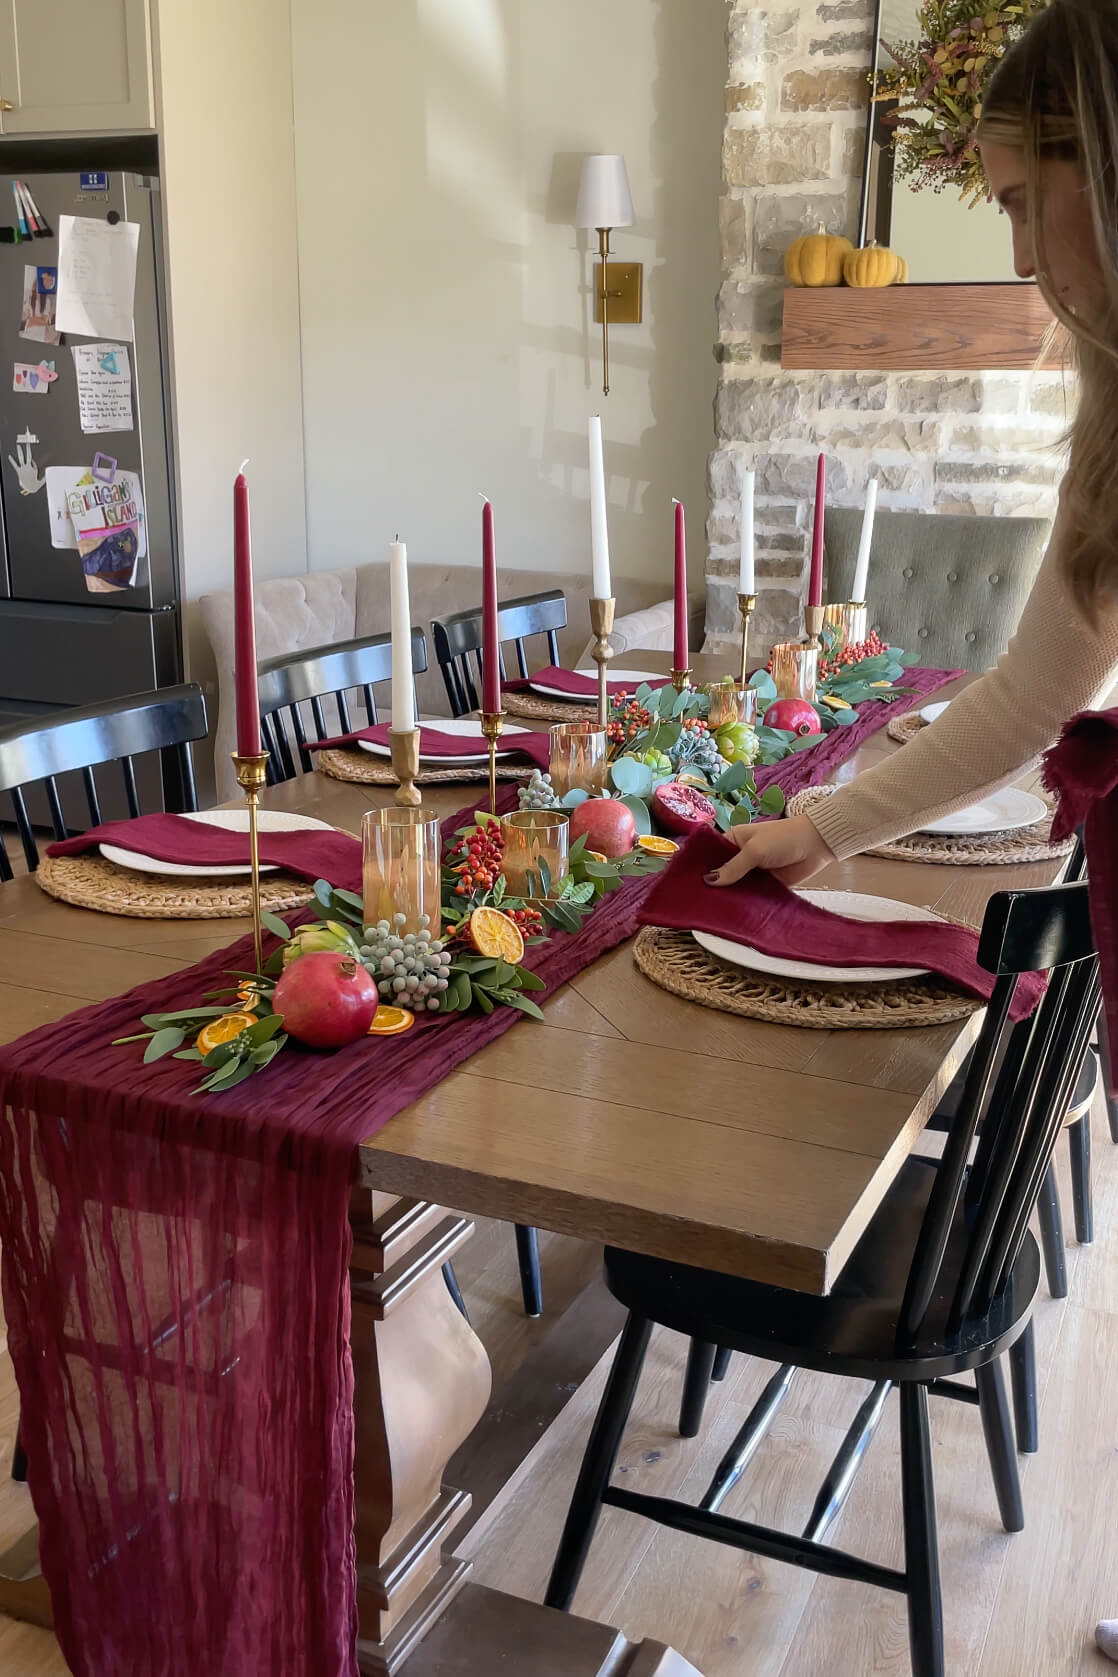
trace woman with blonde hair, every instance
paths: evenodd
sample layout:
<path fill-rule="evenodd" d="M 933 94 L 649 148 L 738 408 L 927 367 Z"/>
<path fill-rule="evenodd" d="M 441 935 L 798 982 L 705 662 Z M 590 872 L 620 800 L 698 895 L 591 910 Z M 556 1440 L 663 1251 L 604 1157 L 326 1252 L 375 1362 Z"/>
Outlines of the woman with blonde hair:
<path fill-rule="evenodd" d="M 1053 744 L 1072 715 L 1097 705 L 1118 678 L 1118 0 L 1052 0 L 1000 63 L 986 95 L 977 136 L 992 192 L 1010 221 L 1016 273 L 1036 280 L 1072 343 L 1078 374 L 1078 398 L 1057 515 L 1046 555 L 1014 636 L 999 663 L 954 700 L 943 716 L 885 762 L 855 778 L 808 815 L 730 830 L 739 851 L 708 882 L 725 887 L 756 868 L 769 869 L 787 885 L 797 885 L 829 863 L 907 834 L 1014 780 L 1038 754 Z M 1117 1620 L 1100 1622 L 1095 1634 L 1101 1650 L 1118 1661 Z"/>

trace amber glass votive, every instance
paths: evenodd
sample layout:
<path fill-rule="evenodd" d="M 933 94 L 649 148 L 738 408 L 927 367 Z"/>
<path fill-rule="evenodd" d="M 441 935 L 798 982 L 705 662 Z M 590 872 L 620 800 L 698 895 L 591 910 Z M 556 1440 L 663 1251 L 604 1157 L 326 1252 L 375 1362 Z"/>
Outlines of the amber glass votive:
<path fill-rule="evenodd" d="M 562 797 L 572 790 L 584 790 L 593 795 L 605 790 L 608 744 L 606 730 L 593 722 L 582 721 L 553 725 L 549 731 L 550 748 L 549 769 L 553 788 L 558 797 Z"/>
<path fill-rule="evenodd" d="M 847 647 L 865 641 L 867 634 L 867 607 L 865 603 L 828 604 L 824 609 L 824 621 L 835 631 L 837 638 L 837 650 L 841 651 Z"/>
<path fill-rule="evenodd" d="M 708 725 L 712 733 L 727 725 L 743 723 L 751 726 L 755 724 L 757 713 L 757 690 L 751 686 L 741 687 L 735 678 L 712 684 L 707 688 L 710 704 Z"/>
<path fill-rule="evenodd" d="M 430 936 L 437 939 L 440 931 L 440 826 L 438 816 L 431 809 L 394 807 L 367 811 L 362 821 L 364 919 L 367 926 L 404 914 L 403 932 L 418 932 L 421 915 L 428 916 Z"/>
<path fill-rule="evenodd" d="M 815 702 L 818 660 L 818 648 L 799 642 L 787 642 L 774 645 L 771 652 L 772 662 L 772 674 L 778 698 L 799 698 Z"/>
<path fill-rule="evenodd" d="M 502 818 L 504 849 L 502 868 L 509 894 L 518 897 L 528 897 L 528 874 L 538 874 L 541 859 L 546 865 L 550 880 L 550 895 L 554 895 L 557 888 L 568 873 L 569 824 L 566 815 L 552 810 L 524 809 L 509 813 Z"/>

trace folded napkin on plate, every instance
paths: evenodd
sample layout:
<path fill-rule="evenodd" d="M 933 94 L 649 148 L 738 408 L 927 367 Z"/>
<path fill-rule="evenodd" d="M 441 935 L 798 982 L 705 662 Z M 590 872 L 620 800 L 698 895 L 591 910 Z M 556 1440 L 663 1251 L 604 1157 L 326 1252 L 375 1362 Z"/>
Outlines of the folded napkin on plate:
<path fill-rule="evenodd" d="M 1081 713 L 1068 722 L 1058 743 L 1044 757 L 1044 783 L 1060 798 L 1052 829 L 1052 838 L 1058 842 L 1082 827 L 1086 855 L 1091 919 L 1099 954 L 1110 1061 L 1111 1093 L 1118 1092 L 1118 709 Z"/>
<path fill-rule="evenodd" d="M 248 831 L 237 832 L 172 814 L 161 813 L 102 824 L 78 836 L 49 845 L 46 853 L 52 857 L 75 856 L 95 849 L 103 842 L 158 860 L 196 866 L 249 865 Z M 359 893 L 362 883 L 362 856 L 360 840 L 348 834 L 318 828 L 286 832 L 259 831 L 259 854 L 261 863 L 312 882 L 320 877 L 341 888 Z"/>
<path fill-rule="evenodd" d="M 995 977 L 977 965 L 978 934 L 945 921 L 862 922 L 815 906 L 782 885 L 773 875 L 758 870 L 728 888 L 706 885 L 704 875 L 725 863 L 736 852 L 732 843 L 711 829 L 692 836 L 658 878 L 639 913 L 643 923 L 692 931 L 699 930 L 744 944 L 772 956 L 840 967 L 869 966 L 923 967 L 983 999 L 990 999 Z M 1043 993 L 1043 979 L 1029 974 L 1019 982 L 1011 1014 L 1015 1020 L 1030 1015 Z"/>
<path fill-rule="evenodd" d="M 420 724 L 420 755 L 451 758 L 460 757 L 475 757 L 487 751 L 487 744 L 478 723 L 476 734 L 447 734 L 436 727 Z M 498 743 L 498 756 L 504 760 L 529 760 L 546 772 L 549 766 L 550 746 L 548 732 L 528 730 L 521 734 L 502 735 Z M 390 744 L 388 725 L 380 724 L 353 733 L 312 742 L 310 749 L 342 749 L 366 741 L 388 748 Z"/>
<path fill-rule="evenodd" d="M 593 700 L 597 698 L 598 690 L 597 678 L 552 666 L 535 671 L 529 678 L 508 680 L 503 684 L 504 690 L 511 692 L 523 692 L 543 686 L 553 689 L 574 700 Z M 639 683 L 629 680 L 607 682 L 609 696 L 633 692 Z M 649 678 L 647 685 L 653 689 L 668 685 L 670 676 Z"/>

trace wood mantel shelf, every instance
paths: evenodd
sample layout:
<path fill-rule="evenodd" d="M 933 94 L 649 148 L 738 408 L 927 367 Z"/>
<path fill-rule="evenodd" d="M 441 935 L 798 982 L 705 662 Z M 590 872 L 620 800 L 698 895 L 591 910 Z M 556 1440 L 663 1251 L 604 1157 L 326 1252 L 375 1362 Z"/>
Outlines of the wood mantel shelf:
<path fill-rule="evenodd" d="M 1041 359 L 1045 335 L 1052 323 L 1052 315 L 1035 283 L 890 286 L 882 289 L 832 288 L 789 288 L 784 295 L 781 367 L 791 370 L 841 370 L 912 371 L 935 369 L 1022 369 L 1059 364 L 1059 353 Z"/>

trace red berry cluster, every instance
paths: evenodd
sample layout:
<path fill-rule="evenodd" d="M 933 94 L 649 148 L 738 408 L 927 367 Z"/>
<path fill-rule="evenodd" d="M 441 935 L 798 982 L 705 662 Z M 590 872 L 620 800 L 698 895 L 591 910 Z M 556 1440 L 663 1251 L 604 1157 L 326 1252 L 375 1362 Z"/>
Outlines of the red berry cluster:
<path fill-rule="evenodd" d="M 544 922 L 542 914 L 537 908 L 529 906 L 517 909 L 509 909 L 505 911 L 517 926 L 525 940 L 542 935 L 544 931 Z"/>
<path fill-rule="evenodd" d="M 648 729 L 651 723 L 651 716 L 646 708 L 629 699 L 627 693 L 623 691 L 615 696 L 611 708 L 611 716 L 607 724 L 607 738 L 611 744 L 620 745 Z"/>
<path fill-rule="evenodd" d="M 699 736 L 709 733 L 709 726 L 707 720 L 694 717 L 683 719 L 682 726 L 683 731 L 692 733 Z"/>
<path fill-rule="evenodd" d="M 469 835 L 463 837 L 450 853 L 450 866 L 460 875 L 454 891 L 457 896 L 470 896 L 476 888 L 491 889 L 495 884 L 502 868 L 504 842 L 499 828 L 491 823 Z"/>
<path fill-rule="evenodd" d="M 850 667 L 868 658 L 876 656 L 886 651 L 886 646 L 875 630 L 863 642 L 853 643 L 836 656 L 830 659 L 820 658 L 818 668 L 818 677 L 822 681 L 837 673 L 841 669 Z"/>

